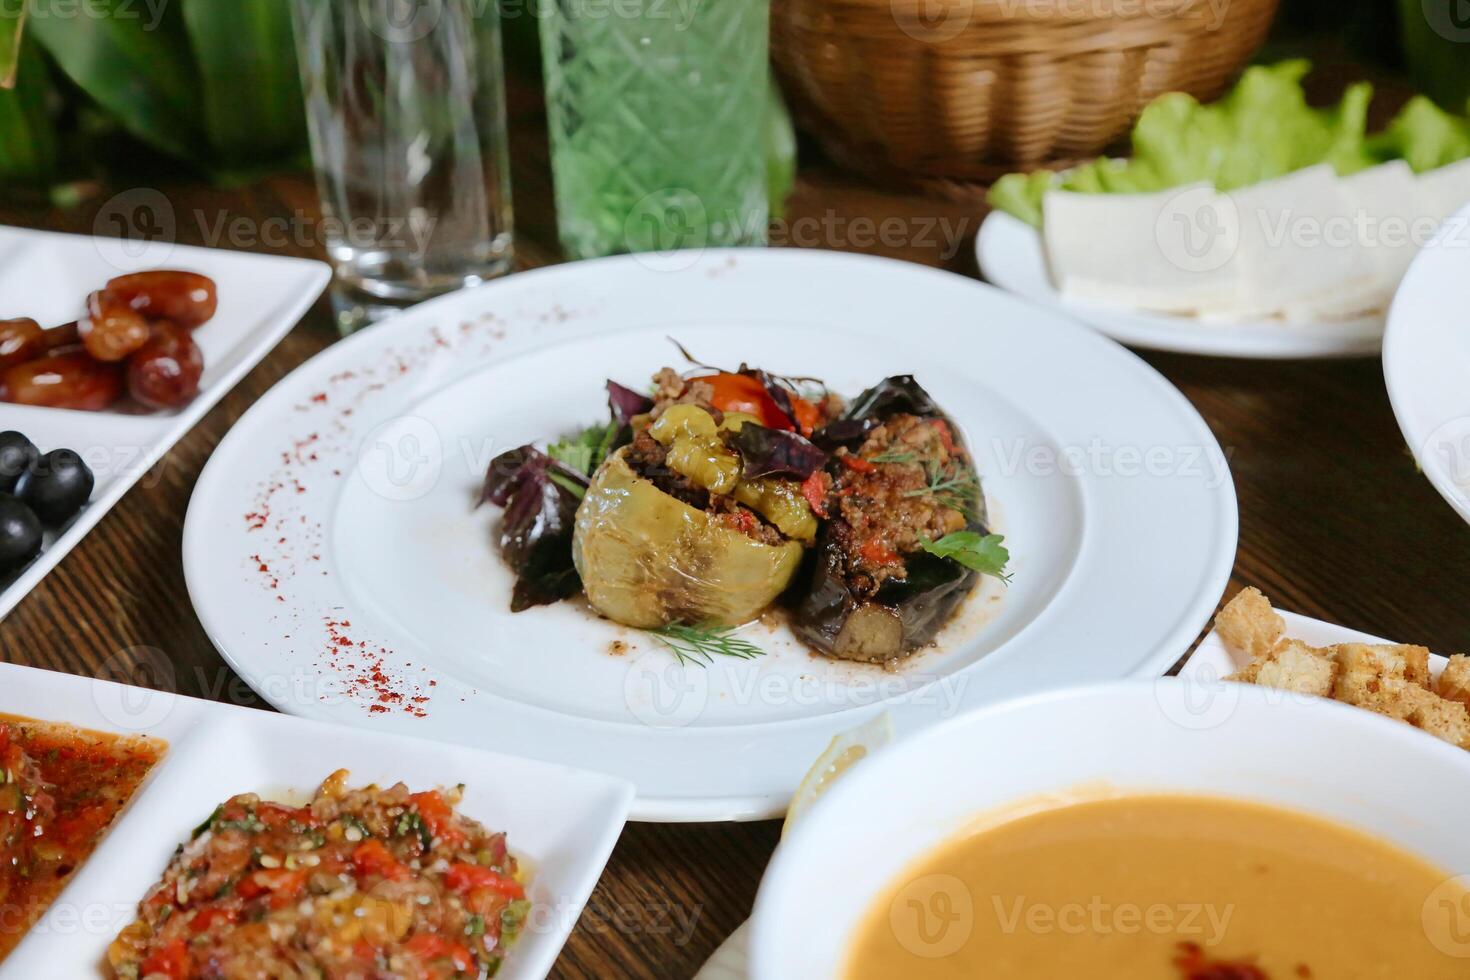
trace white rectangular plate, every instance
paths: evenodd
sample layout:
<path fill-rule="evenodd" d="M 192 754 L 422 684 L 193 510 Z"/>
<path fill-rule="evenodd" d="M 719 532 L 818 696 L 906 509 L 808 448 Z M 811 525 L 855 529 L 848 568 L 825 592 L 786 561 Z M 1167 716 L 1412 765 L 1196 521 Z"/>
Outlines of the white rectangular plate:
<path fill-rule="evenodd" d="M 532 980 L 546 976 L 592 891 L 625 822 L 634 790 L 628 782 L 561 766 L 418 739 L 379 734 L 48 671 L 0 663 L 0 712 L 126 735 L 143 735 L 165 739 L 170 748 L 96 850 L 30 934 L 0 967 L 3 977 L 104 977 L 105 950 L 121 928 L 133 920 L 138 901 L 162 873 L 175 848 L 223 801 L 243 791 L 298 802 L 336 768 L 350 769 L 352 786 L 406 782 L 414 791 L 466 784 L 461 812 L 493 830 L 505 831 L 512 851 L 527 864 L 533 876 L 527 895 L 534 904 L 521 937 L 498 976 L 507 980 Z"/>
<path fill-rule="evenodd" d="M 140 414 L 77 411 L 0 403 L 0 430 L 19 429 L 44 452 L 59 448 L 75 449 L 94 472 L 96 483 L 90 503 L 59 535 L 47 534 L 45 551 L 17 575 L 0 579 L 0 619 L 4 616 L 197 421 L 283 338 L 318 297 L 330 279 L 330 268 L 319 261 L 172 245 L 166 242 L 145 243 L 0 227 L 0 318 L 28 316 L 49 327 L 76 320 L 87 295 L 116 275 L 153 268 L 177 268 L 202 273 L 217 282 L 218 313 L 194 333 L 206 361 L 198 397 L 177 411 Z"/>

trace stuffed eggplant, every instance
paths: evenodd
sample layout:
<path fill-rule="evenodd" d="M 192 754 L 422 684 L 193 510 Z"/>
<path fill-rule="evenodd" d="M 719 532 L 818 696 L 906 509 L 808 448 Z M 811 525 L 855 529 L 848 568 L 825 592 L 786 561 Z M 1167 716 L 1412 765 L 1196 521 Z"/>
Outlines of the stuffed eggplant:
<path fill-rule="evenodd" d="M 760 655 L 760 648 L 727 640 L 726 634 L 782 599 L 798 635 L 823 655 L 888 665 L 930 642 L 984 573 L 1005 578 L 1006 550 L 986 526 L 986 506 L 973 461 L 956 427 L 912 376 L 889 377 L 848 405 L 811 379 L 787 379 L 742 365 L 736 372 L 700 366 L 684 375 L 666 367 L 654 376 L 650 397 L 608 381 L 610 421 L 539 449 L 528 444 L 493 460 L 481 499 L 506 508 L 498 533 L 501 553 L 517 574 L 511 609 L 516 611 L 583 592 L 592 607 L 612 621 L 666 635 L 677 629 L 698 633 L 705 645 L 696 654 Z"/>
<path fill-rule="evenodd" d="M 654 629 L 678 623 L 735 626 L 756 618 L 788 588 L 816 538 L 830 480 L 824 468 L 828 456 L 803 436 L 841 410 L 836 400 L 808 401 L 789 383 L 744 367 L 739 372 L 707 371 L 686 377 L 666 368 L 655 375 L 651 399 L 609 382 L 612 422 L 540 453 L 528 446 L 499 457 L 512 476 L 498 475 L 493 464 L 484 499 L 506 507 L 500 551 L 519 574 L 512 609 L 560 598 L 580 588 L 596 611 L 624 625 Z M 578 500 L 570 522 L 569 499 Z M 573 460 L 578 447 L 588 453 Z"/>
<path fill-rule="evenodd" d="M 833 452 L 829 468 L 833 481 L 830 512 L 813 551 L 812 565 L 794 603 L 794 627 L 799 637 L 822 653 L 842 659 L 886 663 L 907 655 L 930 641 L 974 587 L 982 571 L 1002 576 L 1006 557 L 999 538 L 988 534 L 983 493 L 971 458 L 956 427 L 911 376 L 891 377 L 859 396 L 841 417 L 815 434 L 814 440 Z"/>

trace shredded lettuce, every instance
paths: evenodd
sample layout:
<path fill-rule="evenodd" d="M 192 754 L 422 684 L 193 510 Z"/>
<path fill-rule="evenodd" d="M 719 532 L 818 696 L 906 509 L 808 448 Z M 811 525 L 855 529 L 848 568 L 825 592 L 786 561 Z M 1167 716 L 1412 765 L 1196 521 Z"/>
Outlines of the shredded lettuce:
<path fill-rule="evenodd" d="M 1424 97 L 1411 100 L 1383 132 L 1370 137 L 1366 134 L 1366 116 L 1373 89 L 1366 82 L 1352 85 L 1336 105 L 1319 108 L 1308 106 L 1301 81 L 1311 67 L 1306 60 L 1293 60 L 1248 68 L 1232 90 L 1216 102 L 1203 105 L 1187 94 L 1176 92 L 1160 96 L 1145 108 L 1132 130 L 1132 156 L 1125 160 L 1100 158 L 1060 174 L 1045 171 L 1010 174 L 995 182 L 988 203 L 1033 225 L 1040 225 L 1042 197 L 1051 188 L 1087 193 L 1145 193 L 1205 181 L 1224 191 L 1243 187 L 1323 162 L 1345 176 L 1380 162 L 1403 158 L 1418 172 L 1470 157 L 1470 120 L 1445 113 Z"/>

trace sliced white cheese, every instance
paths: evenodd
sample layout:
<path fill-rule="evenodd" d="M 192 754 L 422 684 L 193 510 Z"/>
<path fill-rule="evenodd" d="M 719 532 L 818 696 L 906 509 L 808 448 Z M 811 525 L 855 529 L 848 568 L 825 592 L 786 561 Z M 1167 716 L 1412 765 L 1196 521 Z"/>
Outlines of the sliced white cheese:
<path fill-rule="evenodd" d="M 1233 312 L 1244 318 L 1277 316 L 1348 293 L 1354 294 L 1349 306 L 1375 294 L 1381 280 L 1373 259 L 1352 232 L 1349 201 L 1332 167 L 1323 164 L 1229 193 L 1240 226 L 1239 247 L 1242 283 L 1239 301 L 1233 309 L 1205 312 Z"/>
<path fill-rule="evenodd" d="M 1054 283 L 1066 298 L 1164 312 L 1187 313 L 1208 307 L 1230 306 L 1236 299 L 1239 282 L 1232 240 L 1220 261 L 1213 233 L 1223 221 L 1219 211 L 1223 199 L 1207 185 L 1194 185 L 1151 194 L 1086 194 L 1052 191 L 1043 200 L 1043 238 Z"/>

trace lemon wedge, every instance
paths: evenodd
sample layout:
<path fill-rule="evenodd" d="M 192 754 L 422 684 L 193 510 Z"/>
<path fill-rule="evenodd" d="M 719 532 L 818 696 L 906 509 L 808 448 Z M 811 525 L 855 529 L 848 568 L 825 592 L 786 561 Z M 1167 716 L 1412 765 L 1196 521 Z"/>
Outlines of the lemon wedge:
<path fill-rule="evenodd" d="M 787 832 L 806 810 L 826 793 L 843 775 L 873 752 L 892 741 L 895 735 L 893 723 L 889 713 L 885 711 L 859 726 L 835 736 L 804 777 L 794 794 L 783 825 L 782 833 Z"/>

